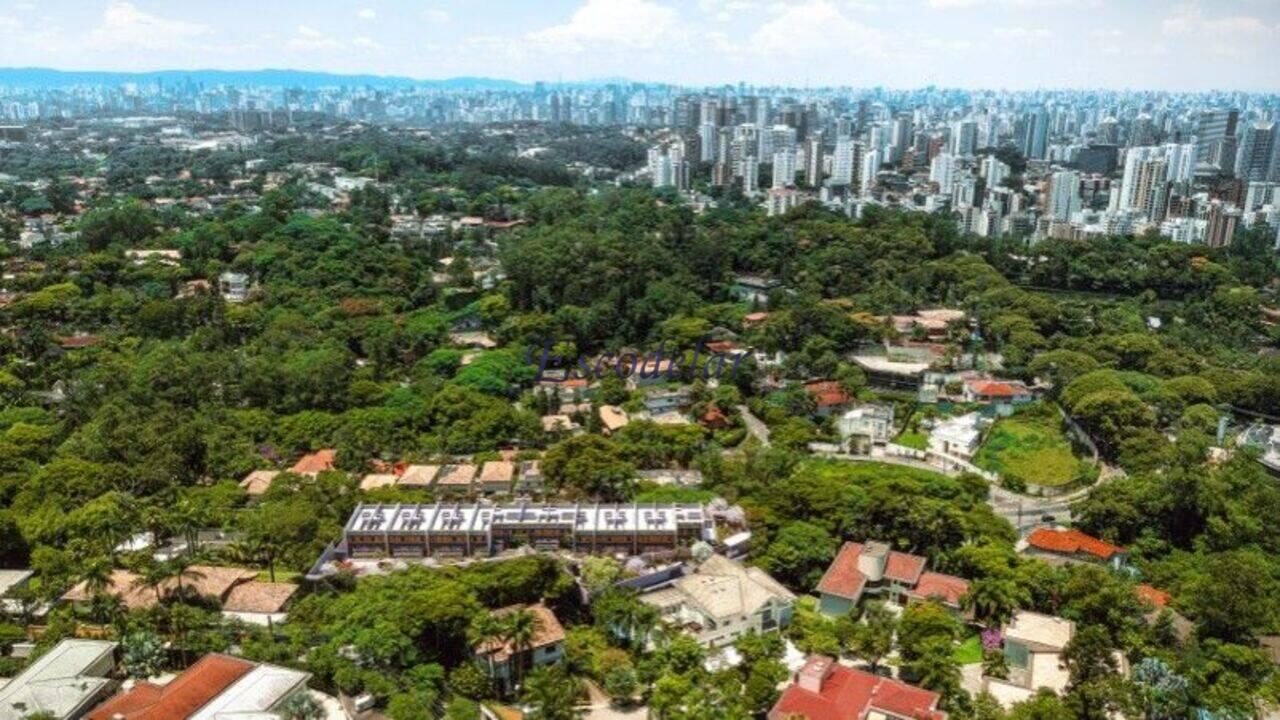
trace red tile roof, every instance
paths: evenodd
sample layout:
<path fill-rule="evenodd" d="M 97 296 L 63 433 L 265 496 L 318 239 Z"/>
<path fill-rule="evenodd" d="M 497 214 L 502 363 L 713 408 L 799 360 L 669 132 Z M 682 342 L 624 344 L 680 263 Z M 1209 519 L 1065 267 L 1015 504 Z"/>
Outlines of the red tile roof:
<path fill-rule="evenodd" d="M 129 691 L 118 694 L 90 712 L 86 720 L 112 720 L 117 717 L 126 720 L 184 720 L 223 692 L 237 680 L 255 668 L 252 663 L 225 655 L 209 654 L 166 685 L 159 686 L 148 683 L 140 683 Z"/>
<path fill-rule="evenodd" d="M 857 600 L 868 580 L 858 567 L 858 562 L 864 548 L 862 543 L 849 542 L 844 544 L 820 581 L 817 588 L 819 592 Z M 924 557 L 894 551 L 890 551 L 886 560 L 884 574 L 885 578 L 913 587 L 920 578 L 927 561 Z"/>
<path fill-rule="evenodd" d="M 817 587 L 818 592 L 855 600 L 860 596 L 868 578 L 858 569 L 858 559 L 861 554 L 863 545 L 859 543 L 847 542 L 843 546 L 821 579 Z"/>
<path fill-rule="evenodd" d="M 924 557 L 895 551 L 891 551 L 887 559 L 884 573 L 885 577 L 909 585 L 915 585 L 919 580 L 927 561 Z"/>
<path fill-rule="evenodd" d="M 290 468 L 290 472 L 300 474 L 313 474 L 333 469 L 337 451 L 333 449 L 322 449 L 302 457 Z"/>
<path fill-rule="evenodd" d="M 899 717 L 923 720 L 945 720 L 946 714 L 936 709 L 939 698 L 938 694 L 860 670 L 831 663 L 819 692 L 814 692 L 794 683 L 786 688 L 768 715 L 769 720 L 800 718 L 807 720 L 862 720 L 872 708 Z M 809 661 L 824 660 L 828 658 L 817 658 Z"/>
<path fill-rule="evenodd" d="M 967 580 L 945 574 L 930 572 L 922 573 L 919 581 L 911 594 L 922 599 L 939 598 L 949 605 L 958 606 L 962 597 L 968 592 L 969 584 Z"/>
<path fill-rule="evenodd" d="M 1039 528 L 1026 539 L 1029 545 L 1038 549 L 1050 552 L 1069 555 L 1080 553 L 1090 554 L 1103 560 L 1110 560 L 1114 555 L 1124 553 L 1125 549 L 1073 529 Z"/>
<path fill-rule="evenodd" d="M 806 384 L 805 389 L 813 396 L 818 407 L 822 408 L 846 404 L 853 400 L 836 381 L 820 381 Z"/>
<path fill-rule="evenodd" d="M 980 396 L 995 397 L 1013 397 L 1028 394 L 1027 388 L 1020 383 L 1014 383 L 999 381 L 978 380 L 969 383 L 969 387 L 973 393 Z"/>
<path fill-rule="evenodd" d="M 1164 609 L 1170 604 L 1171 600 L 1170 594 L 1147 584 L 1138 584 L 1135 589 L 1137 595 L 1143 600 L 1151 604 L 1158 610 Z"/>

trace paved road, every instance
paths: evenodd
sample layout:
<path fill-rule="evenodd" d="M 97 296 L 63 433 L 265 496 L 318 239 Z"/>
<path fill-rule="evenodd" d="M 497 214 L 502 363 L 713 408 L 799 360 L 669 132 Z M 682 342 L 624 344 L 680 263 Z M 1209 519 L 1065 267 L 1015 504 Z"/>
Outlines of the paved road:
<path fill-rule="evenodd" d="M 740 405 L 736 407 L 740 413 L 745 423 L 750 434 L 760 441 L 763 446 L 768 447 L 770 444 L 770 432 L 766 424 L 758 418 L 754 416 L 746 405 Z"/>
<path fill-rule="evenodd" d="M 1003 517 L 1019 531 L 1020 536 L 1025 536 L 1038 527 L 1059 524 L 1068 524 L 1071 520 L 1070 505 L 1083 497 L 1083 493 L 1077 493 L 1059 498 L 1042 498 L 1018 495 L 994 486 L 990 490 L 990 503 L 997 514 Z M 1052 522 L 1042 520 L 1046 515 L 1054 518 Z"/>

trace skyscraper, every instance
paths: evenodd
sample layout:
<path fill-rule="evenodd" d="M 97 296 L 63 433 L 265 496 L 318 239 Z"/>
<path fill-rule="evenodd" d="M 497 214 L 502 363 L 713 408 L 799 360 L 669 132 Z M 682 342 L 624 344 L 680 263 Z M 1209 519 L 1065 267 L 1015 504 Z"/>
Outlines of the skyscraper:
<path fill-rule="evenodd" d="M 1048 136 L 1049 114 L 1045 108 L 1041 107 L 1025 115 L 1022 121 L 1021 153 L 1029 159 L 1045 159 L 1047 150 Z"/>
<path fill-rule="evenodd" d="M 1280 179 L 1272 176 L 1280 174 L 1280 170 L 1275 167 L 1280 139 L 1280 123 L 1252 123 L 1245 129 L 1238 153 L 1236 167 L 1236 176 L 1247 182 L 1254 182 Z"/>
<path fill-rule="evenodd" d="M 930 170 L 930 181 L 938 185 L 940 194 L 951 195 L 956 178 L 956 160 L 954 156 L 944 153 L 935 157 L 931 163 Z"/>
<path fill-rule="evenodd" d="M 1073 171 L 1060 171 L 1052 174 L 1049 180 L 1049 187 L 1046 199 L 1045 210 L 1046 215 L 1056 220 L 1065 221 L 1070 220 L 1072 215 L 1081 208 L 1081 199 L 1079 191 L 1080 183 L 1080 175 Z"/>
<path fill-rule="evenodd" d="M 806 142 L 805 162 L 806 184 L 816 187 L 823 181 L 823 165 L 822 140 L 820 132 L 815 132 Z"/>
<path fill-rule="evenodd" d="M 951 129 L 951 153 L 960 157 L 972 157 L 977 147 L 978 127 L 976 121 L 966 119 L 953 123 Z"/>
<path fill-rule="evenodd" d="M 1235 141 L 1239 111 L 1234 109 L 1226 110 L 1206 110 L 1199 115 L 1195 129 L 1196 141 L 1197 162 L 1211 167 L 1228 174 L 1233 171 L 1236 151 Z"/>
<path fill-rule="evenodd" d="M 837 139 L 832 160 L 832 170 L 831 185 L 846 186 L 852 184 L 854 175 L 855 151 L 855 144 L 851 137 L 845 136 Z"/>
<path fill-rule="evenodd" d="M 796 154 L 794 150 L 778 150 L 773 154 L 772 188 L 782 188 L 794 185 L 796 173 Z"/>

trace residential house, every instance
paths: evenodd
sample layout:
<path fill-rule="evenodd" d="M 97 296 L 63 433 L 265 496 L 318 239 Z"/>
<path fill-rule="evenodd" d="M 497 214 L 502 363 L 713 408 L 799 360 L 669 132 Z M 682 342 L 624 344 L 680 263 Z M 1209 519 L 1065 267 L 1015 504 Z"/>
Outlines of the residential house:
<path fill-rule="evenodd" d="M 1074 529 L 1056 528 L 1037 528 L 1020 545 L 1020 549 L 1024 554 L 1038 556 L 1053 563 L 1099 563 L 1108 565 L 1116 569 L 1123 567 L 1127 560 L 1127 552 L 1124 548 L 1093 537 Z"/>
<path fill-rule="evenodd" d="M 442 494 L 457 495 L 466 495 L 471 492 L 477 469 L 473 464 L 453 464 L 441 467 L 435 481 L 434 487 Z"/>
<path fill-rule="evenodd" d="M 294 583 L 270 582 L 254 580 L 237 584 L 231 588 L 222 604 L 222 612 L 223 616 L 256 625 L 268 626 L 285 621 L 287 617 L 287 608 L 300 588 Z"/>
<path fill-rule="evenodd" d="M 1042 687 L 1061 694 L 1069 683 L 1069 674 L 1061 656 L 1075 633 L 1075 625 L 1071 620 L 1027 611 L 1017 611 L 1003 632 L 1005 662 L 1008 670 L 1006 679 L 984 676 L 983 681 L 984 689 L 1006 708 L 1030 698 Z"/>
<path fill-rule="evenodd" d="M 675 359 L 648 356 L 641 359 L 635 366 L 633 371 L 629 373 L 626 379 L 626 384 L 629 390 L 633 390 L 667 384 L 679 380 L 681 373 L 680 363 Z M 699 358 L 700 365 L 705 358 L 706 353 Z M 626 370 L 624 362 L 623 370 Z"/>
<path fill-rule="evenodd" d="M 508 640 L 496 640 L 474 647 L 473 652 L 493 681 L 504 690 L 509 690 L 516 676 L 517 667 L 523 672 L 531 668 L 556 664 L 564 659 L 565 630 L 552 610 L 542 603 L 528 605 L 516 605 L 502 608 L 493 612 L 494 617 L 500 619 L 512 613 L 523 610 L 531 613 L 536 620 L 536 629 L 527 647 L 517 648 Z"/>
<path fill-rule="evenodd" d="M 117 643 L 97 640 L 66 639 L 32 662 L 19 674 L 0 688 L 0 720 L 22 720 L 35 716 L 57 720 L 76 720 L 113 689 L 115 683 L 110 678 L 116 664 L 115 658 Z"/>
<path fill-rule="evenodd" d="M 229 718 L 271 718 L 280 716 L 279 711 L 293 696 L 307 692 L 308 673 L 289 668 L 257 663 L 221 654 L 207 655 L 176 677 L 164 684 L 141 682 L 109 699 L 90 713 L 86 720 L 150 719 L 197 720 L 225 720 Z"/>
<path fill-rule="evenodd" d="M 13 616 L 21 614 L 24 608 L 24 603 L 13 596 L 25 589 L 34 571 L 27 569 L 0 569 L 0 610 L 6 615 Z"/>
<path fill-rule="evenodd" d="M 899 390 L 919 390 L 924 383 L 924 377 L 931 365 L 927 362 L 898 360 L 880 355 L 858 355 L 851 359 L 863 370 L 871 387 Z"/>
<path fill-rule="evenodd" d="M 705 646 L 715 648 L 731 644 L 748 632 L 764 633 L 784 628 L 790 623 L 796 597 L 768 574 L 756 567 L 746 567 L 721 555 L 714 554 L 688 574 L 677 579 L 668 586 L 640 595 L 641 601 L 657 609 L 663 619 L 684 630 Z"/>
<path fill-rule="evenodd" d="M 550 550 L 561 548 L 581 553 L 635 555 L 672 550 L 715 538 L 714 521 L 708 508 L 693 504 L 566 504 L 545 505 L 523 501 L 497 505 L 441 502 L 417 505 L 358 505 L 347 523 L 338 554 L 353 558 L 493 555 L 513 546 L 528 546 Z"/>
<path fill-rule="evenodd" d="M 627 413 L 618 406 L 608 405 L 601 405 L 598 409 L 600 419 L 606 434 L 611 434 L 624 427 L 629 423 L 629 417 Z"/>
<path fill-rule="evenodd" d="M 515 464 L 510 461 L 491 461 L 485 463 L 481 468 L 477 482 L 479 487 L 479 491 L 487 494 L 500 493 L 509 493 L 512 489 L 515 472 Z"/>
<path fill-rule="evenodd" d="M 854 408 L 844 413 L 837 422 L 837 427 L 842 443 L 849 452 L 867 453 L 873 445 L 886 443 L 895 435 L 894 416 L 894 407 L 889 404 L 869 404 Z"/>
<path fill-rule="evenodd" d="M 243 303 L 248 299 L 250 290 L 249 277 L 244 274 L 227 271 L 219 274 L 219 292 L 225 301 L 229 303 Z"/>
<path fill-rule="evenodd" d="M 371 491 L 383 487 L 396 485 L 399 481 L 400 477 L 393 473 L 372 473 L 364 476 L 361 481 L 360 485 L 360 489 L 364 491 Z"/>
<path fill-rule="evenodd" d="M 244 599 L 253 593 L 263 591 L 257 585 L 258 571 L 240 568 L 194 565 L 187 569 L 180 583 L 178 578 L 168 578 L 155 587 L 147 585 L 141 576 L 127 570 L 119 569 L 113 570 L 103 593 L 118 599 L 127 610 L 146 609 L 158 604 L 159 599 L 178 592 L 181 585 L 182 590 L 215 603 L 225 608 L 234 591 L 241 586 L 248 584 L 252 587 L 237 597 Z M 75 604 L 90 603 L 94 595 L 88 588 L 87 582 L 80 582 L 62 596 L 62 600 Z M 267 588 L 278 596 L 285 588 Z M 261 583 L 261 585 L 277 585 L 274 583 Z"/>
<path fill-rule="evenodd" d="M 289 472 L 302 475 L 314 476 L 322 472 L 334 469 L 336 457 L 336 449 L 323 449 L 305 455 L 289 468 Z"/>
<path fill-rule="evenodd" d="M 960 578 L 926 571 L 927 559 L 921 556 L 895 551 L 885 543 L 871 541 L 864 543 L 846 542 L 818 583 L 819 611 L 831 617 L 843 616 L 859 604 L 864 597 L 875 597 L 899 606 L 918 600 L 936 598 L 954 610 L 959 610 L 961 597 L 968 591 L 968 582 Z"/>
<path fill-rule="evenodd" d="M 419 488 L 428 488 L 433 484 L 441 467 L 434 465 L 409 465 L 399 478 L 398 485 L 406 487 Z"/>
<path fill-rule="evenodd" d="M 555 434 L 562 433 L 571 434 L 575 433 L 581 429 L 580 425 L 572 420 L 569 415 L 559 414 L 541 416 L 541 421 L 544 432 Z"/>
<path fill-rule="evenodd" d="M 643 401 L 646 411 L 653 415 L 660 415 L 664 413 L 676 411 L 691 404 L 692 400 L 691 393 L 688 387 L 681 386 L 674 388 L 655 388 L 646 392 Z"/>
<path fill-rule="evenodd" d="M 244 489 L 246 493 L 251 499 L 259 497 L 263 495 L 267 492 L 277 476 L 279 475 L 279 471 L 273 470 L 254 470 L 247 475 L 239 483 L 240 487 Z"/>
<path fill-rule="evenodd" d="M 769 315 L 767 312 L 754 312 L 743 315 L 742 324 L 742 328 L 745 330 L 755 327 L 766 321 Z"/>
<path fill-rule="evenodd" d="M 1148 584 L 1138 584 L 1135 588 L 1135 593 L 1149 609 L 1143 616 L 1149 625 L 1153 625 L 1159 621 L 1164 614 L 1168 614 L 1174 633 L 1180 641 L 1185 642 L 1191 638 L 1195 628 L 1192 622 L 1171 607 L 1171 595 Z"/>
<path fill-rule="evenodd" d="M 829 656 L 810 656 L 805 664 L 795 675 L 791 684 L 786 687 L 767 716 L 768 720 L 946 720 L 947 714 L 939 709 L 940 694 L 919 688 L 894 679 L 839 664 Z"/>
<path fill-rule="evenodd" d="M 760 307 L 768 307 L 769 294 L 781 287 L 781 283 L 776 280 L 753 275 L 742 274 L 735 276 L 730 291 L 738 301 L 756 305 Z"/>
<path fill-rule="evenodd" d="M 928 446 L 929 450 L 935 453 L 956 457 L 967 460 L 972 457 L 979 447 L 987 421 L 978 413 L 968 413 L 964 415 L 943 419 L 934 424 L 929 433 Z"/>
<path fill-rule="evenodd" d="M 804 384 L 805 389 L 815 401 L 816 414 L 823 417 L 842 411 L 851 404 L 854 400 L 842 387 L 838 381 L 817 381 Z"/>
<path fill-rule="evenodd" d="M 1034 394 L 1025 384 L 1019 381 L 1012 381 L 976 378 L 970 378 L 963 381 L 963 398 L 965 402 L 974 403 L 986 403 L 1011 406 L 1030 402 L 1034 400 Z"/>
<path fill-rule="evenodd" d="M 518 492 L 525 493 L 538 493 L 544 491 L 544 478 L 540 468 L 540 464 L 538 460 L 524 461 L 520 465 L 520 470 L 516 487 Z"/>

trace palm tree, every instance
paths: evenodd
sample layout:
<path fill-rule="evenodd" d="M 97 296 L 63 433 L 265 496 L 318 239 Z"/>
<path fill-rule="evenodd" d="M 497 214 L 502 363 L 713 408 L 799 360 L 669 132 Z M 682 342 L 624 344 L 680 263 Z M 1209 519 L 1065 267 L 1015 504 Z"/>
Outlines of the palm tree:
<path fill-rule="evenodd" d="M 141 573 L 133 583 L 134 587 L 143 587 L 151 589 L 155 594 L 157 606 L 164 603 L 164 587 L 172 576 L 169 568 L 163 564 L 155 562 L 151 562 L 144 567 Z"/>
<path fill-rule="evenodd" d="M 110 586 L 114 568 L 109 558 L 94 558 L 85 566 L 83 574 L 86 591 L 92 596 L 96 596 L 105 593 Z"/>
<path fill-rule="evenodd" d="M 474 617 L 468 629 L 468 640 L 478 653 L 483 653 L 488 663 L 488 674 L 491 679 L 495 677 L 494 656 L 498 648 L 504 640 L 505 629 L 497 617 L 489 613 L 484 613 Z"/>
<path fill-rule="evenodd" d="M 511 646 L 513 667 L 518 684 L 523 675 L 523 671 L 533 641 L 543 629 L 541 619 L 533 612 L 525 607 L 508 613 L 502 620 L 504 640 Z"/>
<path fill-rule="evenodd" d="M 995 626 L 1000 626 L 1007 622 L 1018 608 L 1028 605 L 1031 601 L 1030 592 L 1010 577 L 990 576 L 974 580 L 970 585 L 968 591 L 961 599 L 961 606 L 967 611 L 971 611 L 976 620 Z"/>
<path fill-rule="evenodd" d="M 176 589 L 179 597 L 185 597 L 185 588 L 183 584 L 184 579 L 192 581 L 203 579 L 206 575 L 192 567 L 192 560 L 187 554 L 171 558 L 165 565 L 170 575 L 176 582 Z"/>
<path fill-rule="evenodd" d="M 579 693 L 579 687 L 576 680 L 570 676 L 561 668 L 537 668 L 531 673 L 528 684 L 524 689 L 524 700 L 531 711 L 525 716 L 531 720 L 575 720 L 582 717 L 583 713 L 577 706 Z"/>

